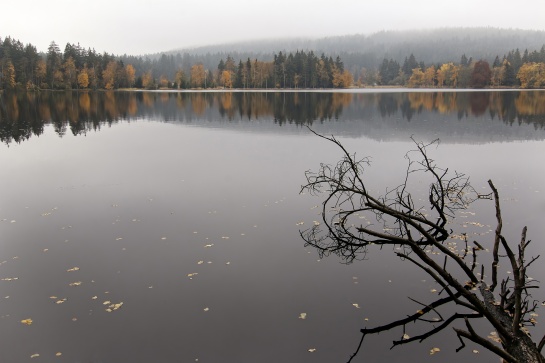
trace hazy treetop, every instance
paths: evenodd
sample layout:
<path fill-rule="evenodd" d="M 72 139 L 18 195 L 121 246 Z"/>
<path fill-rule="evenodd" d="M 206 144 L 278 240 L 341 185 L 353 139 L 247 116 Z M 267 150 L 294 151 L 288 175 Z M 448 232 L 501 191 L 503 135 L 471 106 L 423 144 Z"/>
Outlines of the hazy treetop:
<path fill-rule="evenodd" d="M 249 40 L 294 37 L 319 37 L 354 34 L 369 34 L 386 30 L 425 29 L 443 27 L 472 27 L 476 26 L 544 30 L 545 1 L 539 0 L 521 0 L 510 4 L 489 0 L 476 1 L 460 0 L 450 3 L 440 3 L 430 0 L 394 0 L 381 2 L 368 0 L 308 1 L 277 0 L 273 2 L 258 0 L 242 0 L 232 3 L 217 0 L 183 1 L 166 0 L 146 1 L 96 0 L 91 3 L 65 0 L 35 1 L 22 0 L 11 2 L 6 9 L 11 15 L 3 17 L 0 37 L 10 36 L 36 45 L 40 51 L 45 51 L 50 42 L 54 40 L 63 48 L 66 43 L 79 43 L 85 47 L 93 47 L 100 52 L 105 51 L 118 54 L 145 54 L 197 46 Z"/>

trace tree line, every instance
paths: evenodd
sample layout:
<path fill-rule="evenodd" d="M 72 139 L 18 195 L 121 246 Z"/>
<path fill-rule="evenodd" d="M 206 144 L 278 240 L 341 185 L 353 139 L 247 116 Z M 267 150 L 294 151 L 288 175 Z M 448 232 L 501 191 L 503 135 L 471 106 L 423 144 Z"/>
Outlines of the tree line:
<path fill-rule="evenodd" d="M 354 72 L 348 70 L 340 56 L 326 56 L 323 52 L 319 57 L 312 51 L 281 52 L 272 55 L 272 59 L 249 58 L 237 60 L 229 54 L 222 54 L 217 64 L 210 64 L 210 58 L 195 55 L 163 54 L 158 57 L 115 56 L 106 52 L 101 54 L 90 48 L 86 49 L 78 44 L 66 44 L 63 53 L 55 42 L 51 42 L 46 53 L 39 53 L 33 44 L 24 45 L 21 41 L 8 37 L 0 40 L 0 89 L 110 89 L 127 88 L 156 89 L 160 88 L 185 89 L 235 88 L 240 89 L 278 89 L 347 88 L 355 85 L 359 87 L 383 85 L 388 86 L 458 88 L 506 87 L 545 88 L 545 44 L 539 50 L 521 52 L 517 49 L 509 52 L 501 58 L 497 56 L 492 65 L 485 59 L 476 60 L 463 54 L 458 62 L 426 64 L 411 54 L 401 63 L 391 58 L 385 58 L 377 69 L 362 68 Z"/>
<path fill-rule="evenodd" d="M 282 52 L 275 54 L 272 62 L 249 58 L 245 61 L 239 58 L 238 63 L 229 55 L 220 61 L 214 69 L 208 68 L 201 62 L 196 62 L 188 67 L 174 60 L 173 56 L 164 55 L 158 60 L 153 61 L 148 58 L 125 56 L 119 57 L 106 53 L 101 54 L 90 48 L 86 49 L 78 44 L 67 44 L 63 53 L 55 42 L 51 42 L 45 54 L 39 53 L 33 44 L 24 45 L 21 41 L 8 37 L 0 41 L 0 89 L 101 89 L 136 88 L 150 89 L 165 88 L 185 89 L 192 88 L 233 88 L 250 89 L 273 88 L 346 88 L 352 85 L 352 75 L 346 70 L 340 57 L 334 59 L 323 54 L 319 57 L 312 52 L 299 51 L 287 54 Z"/>
<path fill-rule="evenodd" d="M 464 54 L 461 57 L 459 62 L 448 62 L 440 64 L 433 64 L 426 66 L 422 61 L 418 62 L 412 54 L 404 60 L 402 65 L 392 59 L 384 59 L 379 69 L 374 71 L 361 70 L 357 85 L 385 85 L 414 87 L 465 88 L 503 87 L 510 88 L 516 87 L 525 88 L 545 88 L 545 44 L 540 51 L 535 50 L 530 52 L 526 49 L 522 55 L 518 49 L 512 50 L 502 57 L 496 56 L 492 65 L 486 60 L 481 59 L 476 61 Z"/>

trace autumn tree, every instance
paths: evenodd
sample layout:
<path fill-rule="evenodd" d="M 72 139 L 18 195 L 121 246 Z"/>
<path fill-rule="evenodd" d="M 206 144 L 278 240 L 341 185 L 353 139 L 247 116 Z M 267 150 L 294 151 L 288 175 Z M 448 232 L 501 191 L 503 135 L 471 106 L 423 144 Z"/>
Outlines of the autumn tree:
<path fill-rule="evenodd" d="M 4 66 L 2 68 L 3 72 L 2 72 L 4 88 L 9 89 L 14 89 L 16 86 L 15 68 L 11 60 L 8 60 Z"/>
<path fill-rule="evenodd" d="M 190 83 L 192 87 L 196 88 L 200 88 L 204 86 L 205 78 L 206 77 L 205 72 L 204 65 L 201 63 L 192 66 L 190 72 Z"/>
<path fill-rule="evenodd" d="M 155 82 L 153 77 L 151 71 L 147 71 L 149 72 L 145 72 L 142 76 L 142 85 L 144 89 L 151 89 L 155 88 Z"/>
<path fill-rule="evenodd" d="M 431 87 L 435 86 L 436 75 L 436 71 L 435 66 L 432 65 L 425 70 L 424 74 L 423 85 L 427 87 Z"/>
<path fill-rule="evenodd" d="M 63 64 L 64 76 L 64 80 L 66 83 L 66 87 L 69 88 L 75 88 L 73 87 L 77 85 L 77 77 L 76 66 L 73 58 L 72 57 L 68 57 Z"/>
<path fill-rule="evenodd" d="M 306 244 L 316 248 L 322 257 L 334 253 L 349 262 L 365 257 L 369 249 L 391 251 L 401 259 L 424 272 L 439 285 L 437 297 L 430 302 L 420 302 L 413 299 L 419 306 L 417 311 L 384 325 L 361 328 L 362 338 L 354 354 L 350 357 L 349 362 L 358 354 L 366 336 L 399 329 L 399 338 L 393 341 L 393 347 L 427 339 L 452 326 L 460 345 L 457 352 L 471 342 L 488 350 L 510 363 L 543 363 L 545 359 L 541 354 L 545 341 L 545 336 L 536 344 L 532 339 L 529 329 L 535 325 L 536 310 L 540 302 L 531 299 L 530 289 L 538 287 L 538 283 L 527 276 L 527 270 L 538 257 L 528 258 L 526 254 L 529 243 L 526 227 L 522 228 L 520 240 L 514 247 L 504 236 L 499 194 L 492 181 L 488 181 L 491 193 L 486 195 L 478 194 L 465 175 L 440 168 L 428 153 L 428 148 L 434 144 L 415 143 L 415 150 L 407 154 L 408 166 L 400 185 L 386 190 L 385 195 L 378 195 L 369 188 L 366 170 L 370 165 L 368 157 L 358 161 L 336 138 L 318 135 L 339 147 L 343 158 L 335 165 L 322 164 L 318 172 L 306 172 L 307 184 L 301 188 L 313 194 L 326 193 L 321 210 L 322 223 L 300 232 Z M 455 233 L 459 225 L 453 222 L 474 203 L 483 199 L 493 200 L 497 222 L 493 240 L 488 247 L 483 241 L 470 241 L 465 233 Z M 491 340 L 476 331 L 472 322 L 478 319 L 494 330 Z M 429 186 L 426 197 L 421 199 L 412 188 L 423 183 Z M 491 264 L 486 266 L 479 260 L 490 250 Z M 499 264 L 510 266 L 512 274 L 501 275 Z M 361 222 L 362 218 L 375 222 L 366 225 Z M 455 235 L 459 236 L 460 246 L 452 240 Z"/>
<path fill-rule="evenodd" d="M 470 86 L 474 88 L 483 88 L 490 84 L 492 73 L 490 69 L 489 63 L 485 60 L 480 60 L 475 63 L 471 76 Z"/>
<path fill-rule="evenodd" d="M 160 88 L 168 88 L 169 84 L 169 82 L 165 75 L 161 75 L 159 79 L 159 84 Z"/>
<path fill-rule="evenodd" d="M 419 68 L 414 68 L 410 77 L 408 81 L 408 87 L 419 87 L 423 85 L 424 85 L 424 72 Z"/>
<path fill-rule="evenodd" d="M 89 85 L 89 76 L 88 71 L 86 65 L 80 72 L 78 75 L 77 80 L 79 87 L 83 88 L 84 89 L 88 87 Z"/>
<path fill-rule="evenodd" d="M 116 80 L 117 66 L 117 62 L 112 60 L 113 61 L 108 62 L 106 69 L 103 70 L 102 75 L 103 87 L 107 90 L 109 90 L 114 89 Z"/>
<path fill-rule="evenodd" d="M 41 58 L 37 60 L 36 65 L 35 73 L 36 81 L 36 85 L 43 88 L 42 83 L 45 81 L 47 73 L 46 62 L 42 59 Z"/>
<path fill-rule="evenodd" d="M 127 86 L 130 88 L 131 87 L 133 87 L 135 80 L 135 74 L 136 72 L 134 67 L 130 64 L 128 64 L 127 66 L 126 64 L 125 70 L 127 82 Z"/>
<path fill-rule="evenodd" d="M 220 80 L 220 84 L 225 88 L 232 88 L 232 83 L 231 74 L 229 71 L 225 70 L 222 73 Z"/>
<path fill-rule="evenodd" d="M 182 69 L 178 69 L 175 75 L 175 81 L 176 83 L 178 88 L 185 88 L 185 75 L 183 70 Z"/>
<path fill-rule="evenodd" d="M 438 86 L 442 87 L 443 86 L 451 87 L 455 87 L 456 77 L 457 73 L 456 66 L 451 62 L 447 63 L 441 65 L 441 66 L 437 71 L 436 75 Z"/>
<path fill-rule="evenodd" d="M 337 88 L 348 88 L 352 86 L 353 82 L 353 77 L 351 73 L 347 70 L 345 70 L 341 72 L 335 67 L 335 68 L 333 72 L 333 78 L 332 82 L 334 87 Z"/>
<path fill-rule="evenodd" d="M 524 63 L 520 68 L 517 77 L 520 81 L 521 88 L 545 88 L 545 63 L 539 63 L 531 62 L 529 63 Z"/>

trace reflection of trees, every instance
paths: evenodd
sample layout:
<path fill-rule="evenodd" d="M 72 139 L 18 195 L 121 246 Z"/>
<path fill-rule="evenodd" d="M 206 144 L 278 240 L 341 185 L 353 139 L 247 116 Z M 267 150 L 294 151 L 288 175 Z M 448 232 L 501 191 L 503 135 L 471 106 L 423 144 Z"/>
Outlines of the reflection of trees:
<path fill-rule="evenodd" d="M 480 116 L 484 114 L 488 108 L 490 95 L 488 92 L 475 92 L 472 96 L 470 102 L 472 114 L 476 116 Z"/>
<path fill-rule="evenodd" d="M 368 93 L 274 92 L 188 92 L 176 93 L 136 92 L 45 92 L 35 93 L 0 93 L 0 125 L 2 142 L 21 141 L 34 134 L 41 134 L 45 125 L 52 125 L 58 134 L 63 136 L 69 126 L 71 132 L 75 135 L 98 129 L 105 123 L 111 124 L 129 118 L 149 118 L 172 121 L 188 121 L 196 119 L 217 120 L 252 120 L 269 117 L 279 126 L 287 123 L 300 125 L 339 119 L 343 117 L 349 119 L 388 119 L 396 123 L 404 119 L 410 121 L 421 113 L 457 114 L 458 119 L 489 114 L 491 118 L 497 118 L 507 124 L 528 123 L 542 129 L 545 122 L 545 92 L 534 91 L 514 92 L 418 92 Z"/>
<path fill-rule="evenodd" d="M 196 115 L 201 116 L 205 114 L 206 108 L 207 107 L 205 98 L 203 97 L 201 93 L 193 93 L 191 96 L 191 100 L 192 110 Z M 161 95 L 164 96 L 165 94 Z"/>

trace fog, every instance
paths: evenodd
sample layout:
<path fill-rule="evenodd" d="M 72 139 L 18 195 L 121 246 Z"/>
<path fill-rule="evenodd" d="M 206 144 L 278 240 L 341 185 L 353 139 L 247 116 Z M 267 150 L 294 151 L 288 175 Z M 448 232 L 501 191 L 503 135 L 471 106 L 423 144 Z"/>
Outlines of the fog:
<path fill-rule="evenodd" d="M 190 1 L 157 0 L 152 3 L 142 0 L 131 1 L 99 0 L 90 3 L 56 0 L 37 2 L 27 0 L 10 3 L 7 9 L 10 15 L 3 17 L 0 37 L 11 36 L 25 43 L 32 43 L 41 51 L 46 51 L 50 42 L 55 41 L 63 50 L 66 43 L 79 43 L 84 47 L 116 54 L 145 54 L 184 48 L 249 40 L 294 37 L 320 37 L 353 34 L 370 34 L 384 30 L 425 29 L 443 27 L 489 26 L 494 27 L 545 30 L 542 16 L 545 12 L 545 2 L 538 0 L 521 0 L 509 7 L 500 2 L 487 0 L 478 2 L 465 0 L 442 4 L 432 0 L 416 0 L 409 2 L 398 0 L 378 2 L 365 0 L 311 1 L 296 1 L 278 0 L 274 2 L 243 0 L 228 5 L 223 1 L 214 0 Z"/>

